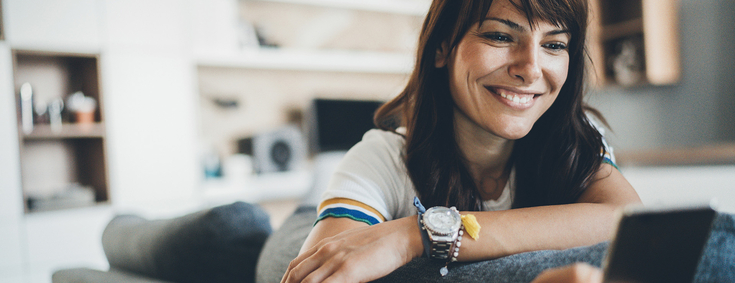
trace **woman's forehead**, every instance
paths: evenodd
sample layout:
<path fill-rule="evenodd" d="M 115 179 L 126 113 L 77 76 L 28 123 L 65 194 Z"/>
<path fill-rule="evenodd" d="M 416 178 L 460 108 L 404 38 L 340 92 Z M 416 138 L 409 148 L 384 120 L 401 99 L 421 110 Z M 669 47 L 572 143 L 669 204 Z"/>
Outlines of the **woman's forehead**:
<path fill-rule="evenodd" d="M 523 1 L 519 0 L 490 0 L 491 4 L 485 15 L 478 19 L 481 28 L 483 21 L 495 18 L 498 19 L 509 19 L 516 23 L 530 26 L 531 30 L 537 28 L 539 24 L 546 23 L 559 28 L 566 28 L 567 20 L 553 13 L 532 10 L 528 11 L 525 9 L 538 9 L 543 8 L 544 5 L 538 0 L 527 0 Z"/>

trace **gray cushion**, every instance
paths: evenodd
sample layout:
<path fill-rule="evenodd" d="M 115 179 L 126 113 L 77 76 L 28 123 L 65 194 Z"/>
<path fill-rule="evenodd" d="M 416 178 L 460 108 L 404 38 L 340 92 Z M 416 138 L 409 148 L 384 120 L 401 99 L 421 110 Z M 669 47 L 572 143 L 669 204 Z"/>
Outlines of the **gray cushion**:
<path fill-rule="evenodd" d="M 137 216 L 129 215 L 117 216 L 107 226 L 102 236 L 103 248 L 111 267 L 159 279 L 177 282 L 253 282 L 256 262 L 265 241 L 271 232 L 268 214 L 258 206 L 241 202 L 236 202 L 172 219 L 150 221 Z"/>
<path fill-rule="evenodd" d="M 302 245 L 309 233 L 317 216 L 315 206 L 301 206 L 294 213 L 285 220 L 280 228 L 275 232 L 271 236 L 266 242 L 260 255 L 256 269 L 256 282 L 279 282 L 287 269 L 290 261 L 296 257 Z"/>

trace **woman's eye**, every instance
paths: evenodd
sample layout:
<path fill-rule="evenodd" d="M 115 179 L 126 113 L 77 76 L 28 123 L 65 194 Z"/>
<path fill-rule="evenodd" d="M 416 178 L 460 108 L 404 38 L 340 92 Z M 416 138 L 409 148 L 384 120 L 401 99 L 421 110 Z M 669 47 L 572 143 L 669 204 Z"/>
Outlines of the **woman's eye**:
<path fill-rule="evenodd" d="M 508 42 L 512 41 L 510 37 L 506 35 L 497 33 L 488 33 L 483 35 L 486 38 L 494 41 L 503 42 Z"/>
<path fill-rule="evenodd" d="M 549 44 L 544 44 L 544 48 L 545 47 L 552 50 L 565 50 L 567 49 L 567 45 L 563 43 L 547 43 Z"/>

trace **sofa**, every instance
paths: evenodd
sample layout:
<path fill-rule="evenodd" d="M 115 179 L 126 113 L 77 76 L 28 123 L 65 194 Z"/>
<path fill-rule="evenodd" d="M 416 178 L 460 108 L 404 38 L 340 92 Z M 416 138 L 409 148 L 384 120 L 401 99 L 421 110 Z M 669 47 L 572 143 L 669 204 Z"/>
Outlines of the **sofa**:
<path fill-rule="evenodd" d="M 316 208 L 311 205 L 302 205 L 290 216 L 278 230 L 272 232 L 268 216 L 259 206 L 242 202 L 233 203 L 209 209 L 176 218 L 163 220 L 148 220 L 132 215 L 119 215 L 112 219 L 103 233 L 102 245 L 111 267 L 107 271 L 85 268 L 75 268 L 56 271 L 51 278 L 53 282 L 225 282 L 279 282 L 289 263 L 297 254 L 316 218 Z M 456 263 L 450 266 L 450 273 L 445 277 L 441 277 L 438 271 L 442 264 L 422 258 L 416 259 L 376 282 L 529 282 L 545 269 L 567 265 L 576 262 L 584 262 L 601 267 L 608 245 L 607 241 L 594 245 L 563 250 L 551 250 L 523 253 L 493 260 L 469 263 Z M 732 215 L 721 214 L 716 217 L 706 251 L 706 256 L 702 258 L 694 282 L 731 282 L 735 277 L 735 221 Z"/>
<path fill-rule="evenodd" d="M 316 205 L 335 167 L 344 153 L 337 152 L 330 154 L 321 154 L 315 161 L 315 175 L 312 189 L 302 200 L 300 206 L 283 223 L 277 230 L 272 231 L 268 214 L 258 205 L 238 201 L 175 218 L 159 220 L 148 220 L 135 215 L 118 215 L 109 222 L 102 235 L 102 246 L 110 266 L 109 270 L 97 270 L 84 267 L 58 270 L 52 276 L 53 283 L 112 282 L 152 283 L 157 282 L 279 282 L 292 259 L 296 257 L 316 218 Z M 442 264 L 422 258 L 416 259 L 376 282 L 529 282 L 545 269 L 581 262 L 601 267 L 609 244 L 603 242 L 594 245 L 563 250 L 548 250 L 523 253 L 492 260 L 468 263 L 453 263 L 447 276 L 442 278 L 438 271 Z M 735 218 L 729 214 L 721 214 L 715 219 L 709 241 L 706 247 L 706 256 L 701 259 L 694 282 L 735 282 Z"/>

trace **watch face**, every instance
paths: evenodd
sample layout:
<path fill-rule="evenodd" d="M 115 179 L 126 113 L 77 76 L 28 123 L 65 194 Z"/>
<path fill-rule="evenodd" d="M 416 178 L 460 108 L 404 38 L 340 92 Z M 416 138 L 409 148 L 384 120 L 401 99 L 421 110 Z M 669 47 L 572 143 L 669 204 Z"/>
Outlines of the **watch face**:
<path fill-rule="evenodd" d="M 456 212 L 448 208 L 444 207 L 431 207 L 424 215 L 424 224 L 426 228 L 438 234 L 443 235 L 448 235 L 458 231 L 461 225 L 461 216 Z"/>

